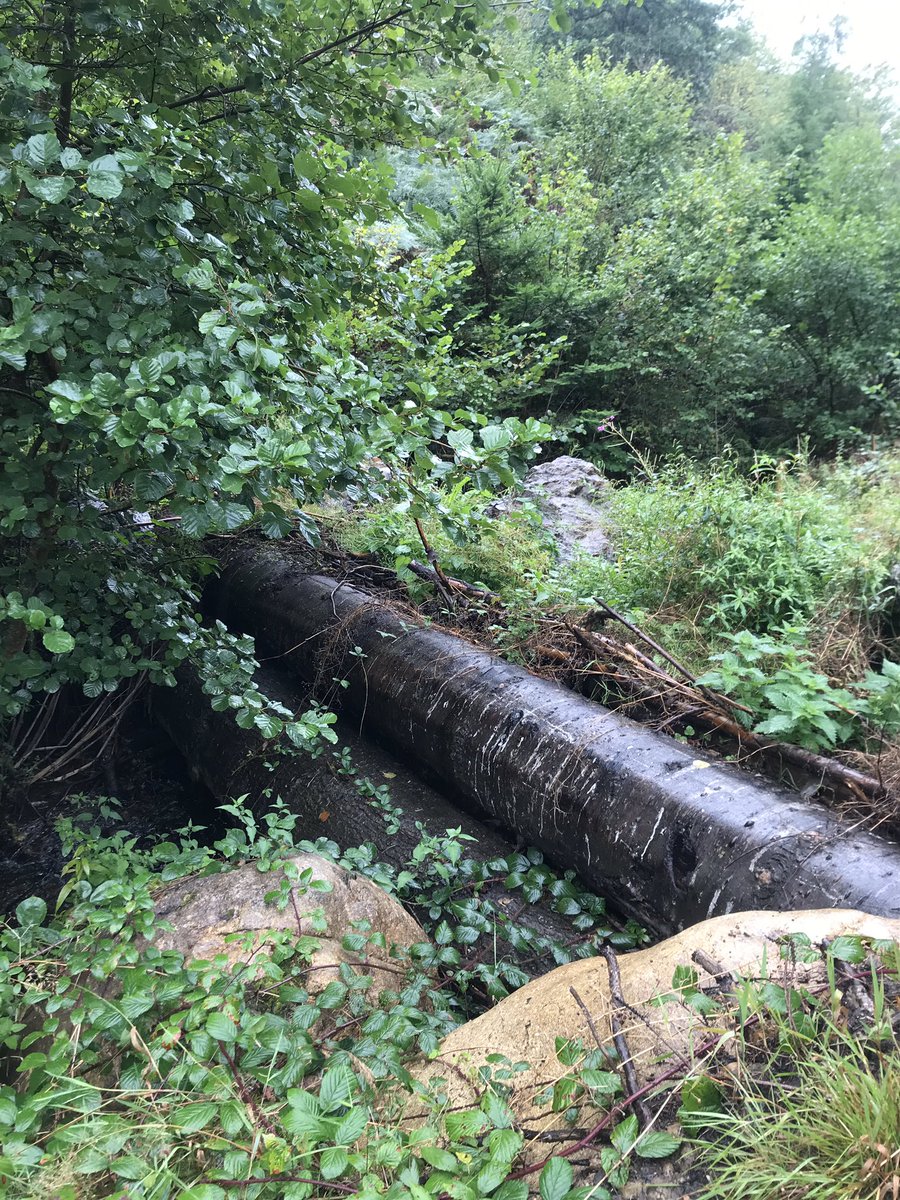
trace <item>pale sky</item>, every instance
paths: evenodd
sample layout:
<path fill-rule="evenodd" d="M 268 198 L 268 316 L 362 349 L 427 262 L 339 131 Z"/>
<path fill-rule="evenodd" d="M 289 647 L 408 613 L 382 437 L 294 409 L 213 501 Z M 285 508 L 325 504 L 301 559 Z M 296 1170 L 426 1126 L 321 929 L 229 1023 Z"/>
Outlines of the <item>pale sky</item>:
<path fill-rule="evenodd" d="M 886 64 L 892 68 L 896 79 L 900 82 L 900 0 L 738 0 L 742 11 L 779 57 L 789 59 L 794 43 L 802 36 L 828 27 L 836 14 L 847 17 L 847 38 L 842 64 L 856 72 L 864 72 L 869 68 Z"/>

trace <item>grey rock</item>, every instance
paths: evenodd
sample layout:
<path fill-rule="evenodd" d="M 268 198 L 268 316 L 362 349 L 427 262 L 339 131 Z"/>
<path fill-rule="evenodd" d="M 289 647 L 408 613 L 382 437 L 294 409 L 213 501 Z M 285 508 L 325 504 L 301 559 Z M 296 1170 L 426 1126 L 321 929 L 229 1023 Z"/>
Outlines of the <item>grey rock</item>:
<path fill-rule="evenodd" d="M 542 514 L 544 525 L 556 544 L 560 563 L 570 562 L 580 555 L 612 558 L 606 502 L 610 492 L 610 484 L 592 463 L 575 457 L 564 455 L 532 468 L 522 485 L 524 494 L 535 502 Z"/>

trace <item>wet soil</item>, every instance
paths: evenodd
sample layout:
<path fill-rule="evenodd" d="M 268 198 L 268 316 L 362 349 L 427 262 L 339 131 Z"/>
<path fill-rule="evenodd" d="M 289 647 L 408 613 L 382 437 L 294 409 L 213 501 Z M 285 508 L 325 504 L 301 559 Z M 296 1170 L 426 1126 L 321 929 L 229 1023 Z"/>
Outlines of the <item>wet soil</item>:
<path fill-rule="evenodd" d="M 60 818 L 97 812 L 100 801 L 112 796 L 118 800 L 119 820 L 101 819 L 99 823 L 106 833 L 121 827 L 148 844 L 192 823 L 206 828 L 197 836 L 201 840 L 215 840 L 224 828 L 215 798 L 191 773 L 188 763 L 159 726 L 150 721 L 145 700 L 133 705 L 122 720 L 115 742 L 102 761 L 82 764 L 83 769 L 71 779 L 24 787 L 9 779 L 0 788 L 0 915 L 8 915 L 25 896 L 39 895 L 51 902 L 60 887 L 63 859 L 55 824 Z"/>

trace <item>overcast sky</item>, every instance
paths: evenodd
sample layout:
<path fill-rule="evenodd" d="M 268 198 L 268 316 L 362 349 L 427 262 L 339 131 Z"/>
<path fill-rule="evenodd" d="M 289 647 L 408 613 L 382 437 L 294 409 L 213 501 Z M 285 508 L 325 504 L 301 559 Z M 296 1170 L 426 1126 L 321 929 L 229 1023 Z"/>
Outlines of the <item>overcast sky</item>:
<path fill-rule="evenodd" d="M 776 53 L 781 57 L 788 58 L 796 41 L 803 35 L 827 28 L 837 14 L 847 17 L 848 35 L 842 64 L 860 73 L 870 67 L 886 64 L 893 69 L 895 77 L 900 81 L 900 0 L 780 0 L 739 0 L 742 10 Z"/>

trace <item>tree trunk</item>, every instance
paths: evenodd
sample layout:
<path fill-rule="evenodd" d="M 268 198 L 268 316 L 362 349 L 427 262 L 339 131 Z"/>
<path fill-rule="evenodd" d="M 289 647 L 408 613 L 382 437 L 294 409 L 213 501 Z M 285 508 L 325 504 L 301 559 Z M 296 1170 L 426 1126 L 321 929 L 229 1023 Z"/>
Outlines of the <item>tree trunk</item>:
<path fill-rule="evenodd" d="M 349 585 L 311 574 L 272 547 L 241 547 L 207 599 L 216 617 L 255 636 L 261 651 L 308 680 L 347 680 L 327 698 L 353 713 L 368 734 L 387 740 L 395 751 L 544 851 L 558 865 L 575 868 L 584 880 L 630 915 L 665 935 L 710 916 L 745 909 L 851 907 L 886 916 L 900 916 L 900 848 L 872 834 L 854 832 L 822 807 L 730 766 L 703 763 L 692 748 L 655 733 L 447 633 L 423 626 L 413 612 L 406 614 Z"/>

